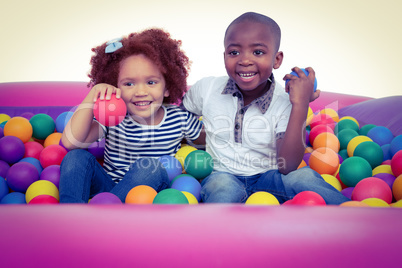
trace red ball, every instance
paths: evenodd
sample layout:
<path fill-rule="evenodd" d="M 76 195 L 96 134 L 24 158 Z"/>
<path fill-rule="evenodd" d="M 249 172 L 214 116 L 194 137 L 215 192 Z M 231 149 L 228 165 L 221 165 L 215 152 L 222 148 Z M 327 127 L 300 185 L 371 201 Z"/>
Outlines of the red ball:
<path fill-rule="evenodd" d="M 332 128 L 330 126 L 326 125 L 318 125 L 314 127 L 313 127 L 310 132 L 309 135 L 309 141 L 312 146 L 313 144 L 315 139 L 318 135 L 322 133 L 327 132 L 334 134 L 334 132 Z"/>
<path fill-rule="evenodd" d="M 399 151 L 395 153 L 391 160 L 391 166 L 392 172 L 395 177 L 397 177 L 402 174 L 402 150 L 399 150 Z"/>
<path fill-rule="evenodd" d="M 53 144 L 44 148 L 40 154 L 39 160 L 43 168 L 45 168 L 52 165 L 60 165 L 64 157 L 67 153 L 67 150 L 61 146 L 57 144 Z"/>
<path fill-rule="evenodd" d="M 310 123 L 310 125 L 311 129 L 318 125 L 326 125 L 332 128 L 333 130 L 335 127 L 336 123 L 332 117 L 331 115 L 320 113 L 315 115 L 314 115 Z"/>
<path fill-rule="evenodd" d="M 311 191 L 303 191 L 294 196 L 295 197 L 291 200 L 286 201 L 284 204 L 289 205 L 306 205 L 313 206 L 326 205 L 326 203 L 322 196 L 315 192 Z"/>
<path fill-rule="evenodd" d="M 356 184 L 352 193 L 352 200 L 357 201 L 361 201 L 368 198 L 378 198 L 383 200 L 389 204 L 392 202 L 392 193 L 391 189 L 387 183 L 379 178 L 373 177 L 369 177 L 364 179 L 363 179 Z"/>
<path fill-rule="evenodd" d="M 114 93 L 109 100 L 102 100 L 98 99 L 95 103 L 93 108 L 94 116 L 98 122 L 105 126 L 113 126 L 117 125 L 122 122 L 125 117 L 127 112 L 127 108 L 125 103 L 122 98 L 117 99 Z"/>

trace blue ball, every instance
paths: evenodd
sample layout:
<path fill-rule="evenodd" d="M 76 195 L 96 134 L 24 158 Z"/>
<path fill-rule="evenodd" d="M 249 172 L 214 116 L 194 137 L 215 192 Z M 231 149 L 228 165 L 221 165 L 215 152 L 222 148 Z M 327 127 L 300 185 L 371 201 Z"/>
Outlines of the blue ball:
<path fill-rule="evenodd" d="M 375 127 L 374 127 L 367 132 L 367 136 L 373 140 L 376 143 L 381 146 L 386 144 L 390 144 L 394 137 L 391 131 L 387 128 L 383 126 L 377 126 Z"/>
<path fill-rule="evenodd" d="M 173 156 L 167 155 L 165 155 L 159 158 L 159 160 L 163 166 L 166 170 L 168 175 L 169 181 L 171 181 L 177 176 L 181 174 L 182 174 L 183 170 L 182 166 L 179 160 Z"/>
<path fill-rule="evenodd" d="M 392 156 L 393 156 L 400 150 L 402 150 L 402 135 L 398 135 L 391 141 L 390 146 L 390 151 Z"/>
<path fill-rule="evenodd" d="M 390 149 L 390 144 L 386 144 L 382 146 L 381 145 L 382 152 L 383 150 L 383 154 L 384 156 L 383 161 L 390 160 L 392 159 L 392 157 Z"/>
<path fill-rule="evenodd" d="M 172 184 L 171 188 L 176 190 L 188 192 L 194 195 L 199 202 L 201 198 L 200 193 L 201 189 L 201 185 L 198 180 L 193 177 L 189 175 L 187 176 L 182 176 L 174 180 Z"/>
<path fill-rule="evenodd" d="M 4 196 L 1 200 L 0 204 L 26 204 L 25 194 L 24 194 L 20 192 L 12 192 Z"/>
<path fill-rule="evenodd" d="M 73 112 L 69 111 L 68 111 L 61 113 L 56 119 L 56 131 L 60 133 L 62 133 L 63 132 L 66 125 L 72 116 L 73 114 Z"/>
<path fill-rule="evenodd" d="M 6 181 L 3 177 L 0 177 L 0 200 L 9 193 L 9 189 Z"/>
<path fill-rule="evenodd" d="M 317 80 L 315 77 L 314 86 L 314 92 L 316 91 L 317 87 Z M 309 74 L 309 73 L 306 69 L 302 68 L 301 69 L 305 74 L 307 77 Z M 299 77 L 297 73 L 293 71 L 289 74 Z M 285 87 L 286 86 L 289 80 L 288 78 L 285 83 Z"/>

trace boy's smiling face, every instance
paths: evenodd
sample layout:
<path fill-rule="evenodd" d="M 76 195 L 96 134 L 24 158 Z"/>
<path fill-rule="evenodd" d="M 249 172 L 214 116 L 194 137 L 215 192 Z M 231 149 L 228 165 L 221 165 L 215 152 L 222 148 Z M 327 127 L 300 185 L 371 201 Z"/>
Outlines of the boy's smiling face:
<path fill-rule="evenodd" d="M 247 95 L 251 98 L 255 98 L 260 96 L 265 93 L 265 88 L 268 78 L 272 75 L 272 70 L 279 68 L 282 62 L 283 56 L 283 52 L 277 52 L 277 45 L 269 26 L 256 22 L 245 21 L 232 25 L 228 30 L 224 42 L 225 50 L 224 55 L 225 67 L 229 76 L 235 81 L 239 88 L 245 96 Z"/>

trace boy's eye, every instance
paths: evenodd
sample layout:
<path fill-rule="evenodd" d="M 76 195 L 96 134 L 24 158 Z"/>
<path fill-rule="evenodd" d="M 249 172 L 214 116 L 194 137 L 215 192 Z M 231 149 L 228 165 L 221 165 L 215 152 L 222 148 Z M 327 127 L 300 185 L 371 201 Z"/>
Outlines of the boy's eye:
<path fill-rule="evenodd" d="M 254 51 L 254 54 L 257 55 L 261 55 L 266 54 L 264 52 L 260 50 L 258 50 Z"/>
<path fill-rule="evenodd" d="M 234 50 L 233 51 L 229 51 L 229 53 L 227 54 L 234 56 L 240 55 L 239 54 L 239 52 Z"/>

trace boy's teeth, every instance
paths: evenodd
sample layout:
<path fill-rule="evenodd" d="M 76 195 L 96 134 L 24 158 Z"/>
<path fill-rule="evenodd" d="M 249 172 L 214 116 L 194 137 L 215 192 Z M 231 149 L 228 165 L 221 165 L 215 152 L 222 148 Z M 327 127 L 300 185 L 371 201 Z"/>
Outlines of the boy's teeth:
<path fill-rule="evenodd" d="M 150 102 L 135 102 L 134 104 L 137 106 L 144 106 L 149 105 L 152 103 Z"/>
<path fill-rule="evenodd" d="M 239 75 L 243 78 L 250 78 L 256 75 L 254 74 L 256 73 L 239 73 Z"/>

